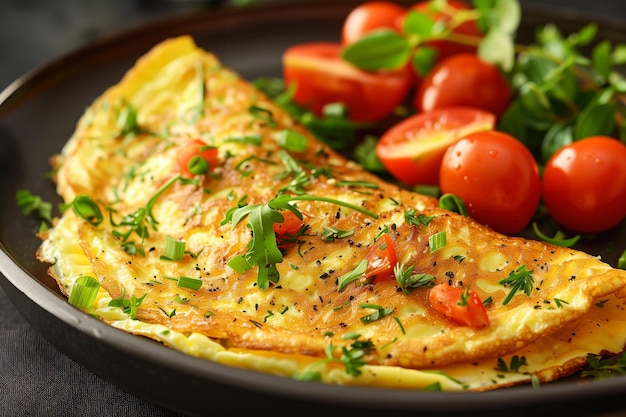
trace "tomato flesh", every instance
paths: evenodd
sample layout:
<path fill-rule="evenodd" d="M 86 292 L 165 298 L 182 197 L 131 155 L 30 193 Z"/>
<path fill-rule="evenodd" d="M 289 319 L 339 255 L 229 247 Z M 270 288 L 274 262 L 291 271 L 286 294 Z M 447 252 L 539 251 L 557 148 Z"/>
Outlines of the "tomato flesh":
<path fill-rule="evenodd" d="M 208 168 L 207 172 L 215 168 L 219 163 L 217 148 L 210 146 L 205 142 L 200 139 L 193 139 L 180 147 L 177 154 L 177 163 L 179 170 L 183 176 L 189 178 L 197 174 L 195 174 L 190 171 L 190 163 L 193 163 L 193 159 L 198 157 L 203 159 L 208 164 Z"/>
<path fill-rule="evenodd" d="M 365 273 L 365 277 L 367 281 L 371 281 L 375 284 L 394 278 L 394 268 L 397 262 L 397 258 L 394 244 L 389 235 L 385 233 L 374 244 L 366 256 L 368 263 Z"/>
<path fill-rule="evenodd" d="M 382 135 L 376 147 L 376 154 L 388 171 L 396 178 L 407 185 L 414 186 L 420 184 L 438 185 L 439 181 L 440 164 L 446 149 L 452 144 L 464 136 L 474 132 L 493 129 L 496 121 L 495 115 L 481 110 L 464 107 L 449 107 L 415 115 L 399 123 L 388 130 Z"/>
<path fill-rule="evenodd" d="M 381 1 L 370 1 L 362 4 L 354 8 L 346 18 L 342 27 L 342 42 L 344 46 L 355 42 L 371 31 L 383 28 L 394 30 L 399 32 L 399 26 L 398 19 L 405 14 L 405 8 L 393 2 Z"/>
<path fill-rule="evenodd" d="M 522 231 L 530 221 L 538 206 L 541 194 L 541 184 L 537 165 L 530 151 L 519 141 L 510 135 L 495 130 L 470 134 L 448 148 L 442 160 L 440 175 L 440 187 L 442 193 L 452 193 L 463 200 L 471 217 L 500 233 L 513 234 Z"/>
<path fill-rule="evenodd" d="M 547 162 L 542 176 L 542 196 L 548 212 L 558 224 L 573 231 L 581 233 L 595 233 L 607 230 L 619 224 L 626 216 L 626 145 L 613 138 L 601 136 L 594 136 L 574 142 L 558 150 Z"/>
<path fill-rule="evenodd" d="M 413 101 L 414 107 L 421 112 L 431 111 L 438 108 L 453 106 L 467 106 L 482 109 L 493 113 L 498 116 L 502 114 L 511 101 L 511 88 L 508 81 L 498 67 L 482 60 L 475 54 L 458 54 L 449 57 L 438 63 L 422 80 Z"/>
<path fill-rule="evenodd" d="M 467 298 L 464 303 L 462 300 L 465 290 L 462 288 L 453 287 L 447 284 L 439 284 L 429 290 L 429 303 L 434 310 L 443 315 L 449 318 L 459 325 L 467 326 L 475 328 L 483 328 L 489 326 L 489 320 L 486 308 L 475 291 L 471 290 L 467 291 Z"/>
<path fill-rule="evenodd" d="M 318 116 L 323 115 L 323 109 L 327 104 L 342 103 L 346 105 L 349 119 L 359 122 L 372 122 L 381 120 L 392 114 L 396 107 L 402 103 L 407 96 L 411 82 L 411 75 L 407 67 L 397 71 L 371 72 L 361 70 L 340 58 L 341 45 L 337 43 L 322 43 L 299 44 L 288 48 L 283 55 L 283 76 L 287 86 L 295 85 L 296 91 L 293 98 L 296 103 L 309 109 Z"/>

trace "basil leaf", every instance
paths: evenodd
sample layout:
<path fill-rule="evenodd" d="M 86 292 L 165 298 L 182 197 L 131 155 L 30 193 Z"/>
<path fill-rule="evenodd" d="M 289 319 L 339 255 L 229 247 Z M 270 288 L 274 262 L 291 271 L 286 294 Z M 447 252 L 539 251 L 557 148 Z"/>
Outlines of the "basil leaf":
<path fill-rule="evenodd" d="M 409 60 L 411 49 L 407 40 L 395 31 L 388 29 L 379 29 L 371 32 L 349 46 L 342 51 L 341 57 L 345 60 L 359 68 L 372 71 L 381 70 L 389 70 L 402 68 Z"/>
<path fill-rule="evenodd" d="M 558 123 L 554 125 L 547 131 L 541 146 L 541 152 L 542 160 L 545 162 L 560 148 L 573 142 L 573 125 Z"/>
<path fill-rule="evenodd" d="M 604 40 L 594 47 L 592 53 L 592 59 L 593 67 L 597 74 L 605 82 L 608 78 L 613 69 L 611 58 L 611 44 L 608 40 Z"/>
<path fill-rule="evenodd" d="M 612 103 L 600 104 L 592 103 L 580 113 L 575 123 L 574 130 L 574 140 L 596 135 L 612 136 L 615 128 L 615 113 L 617 108 L 616 104 Z"/>
<path fill-rule="evenodd" d="M 425 46 L 421 46 L 412 54 L 412 65 L 416 73 L 423 77 L 434 67 L 438 55 L 438 51 L 434 48 Z"/>
<path fill-rule="evenodd" d="M 420 42 L 433 37 L 440 33 L 442 28 L 440 25 L 436 25 L 432 18 L 426 14 L 421 13 L 411 10 L 407 15 L 404 21 L 403 29 L 406 34 L 418 37 Z"/>

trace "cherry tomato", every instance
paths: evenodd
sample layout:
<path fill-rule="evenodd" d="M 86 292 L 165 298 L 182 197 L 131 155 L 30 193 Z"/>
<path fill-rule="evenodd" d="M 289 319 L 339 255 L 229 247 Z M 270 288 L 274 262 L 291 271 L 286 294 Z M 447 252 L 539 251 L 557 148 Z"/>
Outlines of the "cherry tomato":
<path fill-rule="evenodd" d="M 418 114 L 404 120 L 391 128 L 382 135 L 376 147 L 376 154 L 386 168 L 395 178 L 408 185 L 428 184 L 435 185 L 439 184 L 439 174 L 441 162 L 447 147 L 464 136 L 477 131 L 493 129 L 496 119 L 495 115 L 481 110 L 465 107 L 451 107 Z"/>
<path fill-rule="evenodd" d="M 470 216 L 479 222 L 487 225 L 496 231 L 507 234 L 519 233 L 529 223 L 538 206 L 541 194 L 541 184 L 537 165 L 530 151 L 519 141 L 510 135 L 495 130 L 470 134 L 449 147 L 443 157 L 440 173 L 440 187 L 442 193 L 451 193 L 463 199 Z"/>
<path fill-rule="evenodd" d="M 443 25 L 450 25 L 455 14 L 460 11 L 465 11 L 472 10 L 471 6 L 464 1 L 448 0 L 443 8 L 437 9 L 434 8 L 433 2 L 426 1 L 418 3 L 409 9 L 430 16 L 431 19 Z M 440 61 L 452 55 L 463 53 L 476 53 L 477 46 L 465 44 L 444 40 L 439 40 L 435 41 L 429 41 L 424 45 L 437 49 L 437 60 Z M 472 37 L 476 39 L 476 45 L 479 43 L 483 35 L 482 31 L 478 27 L 475 20 L 468 20 L 451 29 L 453 34 L 468 37 Z"/>
<path fill-rule="evenodd" d="M 397 258 L 394 244 L 389 235 L 385 233 L 374 244 L 366 256 L 368 263 L 365 273 L 365 278 L 369 281 L 373 281 L 374 284 L 387 280 L 394 277 L 394 268 L 397 262 Z"/>
<path fill-rule="evenodd" d="M 342 45 L 348 45 L 360 39 L 367 33 L 377 29 L 386 28 L 399 32 L 399 26 L 398 19 L 405 14 L 405 8 L 395 3 L 386 1 L 372 1 L 363 3 L 352 10 L 346 18 L 342 28 Z"/>
<path fill-rule="evenodd" d="M 391 114 L 397 106 L 401 104 L 407 96 L 411 81 L 411 75 L 407 68 L 398 71 L 372 72 L 363 71 L 344 61 L 340 58 L 341 45 L 334 43 L 305 43 L 288 48 L 283 55 L 283 65 L 284 79 L 287 86 L 296 85 L 294 101 L 300 105 L 308 108 L 318 116 L 322 115 L 324 106 L 333 103 L 342 103 L 347 106 L 349 119 L 360 122 L 369 122 L 381 120 Z"/>
<path fill-rule="evenodd" d="M 464 326 L 468 326 L 476 328 L 481 328 L 489 326 L 489 320 L 486 309 L 484 305 L 475 291 L 454 287 L 447 284 L 438 284 L 429 291 L 429 302 L 432 308 L 439 313 L 451 319 L 456 323 Z"/>
<path fill-rule="evenodd" d="M 607 230 L 619 224 L 626 216 L 626 145 L 613 138 L 601 136 L 593 136 L 572 143 L 560 149 L 549 159 L 544 168 L 542 180 L 542 197 L 548 212 L 554 220 L 562 226 L 580 233 L 594 233 Z"/>
<path fill-rule="evenodd" d="M 498 116 L 502 114 L 511 101 L 511 89 L 507 80 L 498 67 L 482 60 L 473 54 L 458 54 L 447 58 L 437 64 L 423 79 L 414 97 L 413 104 L 416 109 L 422 112 L 430 111 L 438 108 L 452 106 L 468 106 L 490 111 Z"/>
<path fill-rule="evenodd" d="M 199 174 L 205 174 L 216 167 L 219 164 L 217 148 L 208 145 L 200 139 L 194 139 L 181 146 L 177 154 L 177 161 L 178 167 L 182 175 L 186 177 L 192 177 Z"/>

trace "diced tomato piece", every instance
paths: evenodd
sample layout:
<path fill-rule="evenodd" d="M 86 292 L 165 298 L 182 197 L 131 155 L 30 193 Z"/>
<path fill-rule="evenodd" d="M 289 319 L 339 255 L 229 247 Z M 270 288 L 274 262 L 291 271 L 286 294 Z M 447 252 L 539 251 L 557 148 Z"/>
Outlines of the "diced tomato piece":
<path fill-rule="evenodd" d="M 480 299 L 475 291 L 466 289 L 453 287 L 447 284 L 438 284 L 430 290 L 429 297 L 429 302 L 433 309 L 438 312 L 451 319 L 458 324 L 475 328 L 483 328 L 489 326 L 489 320 L 485 306 Z"/>

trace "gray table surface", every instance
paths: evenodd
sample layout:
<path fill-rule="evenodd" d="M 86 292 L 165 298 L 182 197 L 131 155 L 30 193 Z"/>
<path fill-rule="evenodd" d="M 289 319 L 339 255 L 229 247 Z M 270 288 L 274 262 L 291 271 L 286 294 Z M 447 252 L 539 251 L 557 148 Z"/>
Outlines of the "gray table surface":
<path fill-rule="evenodd" d="M 71 360 L 40 336 L 18 313 L 0 287 L 0 417 L 37 416 L 178 416 L 176 412 L 165 409 L 132 395 L 101 379 Z M 207 4 L 199 1 L 102 0 L 0 0 L 0 91 L 24 74 L 67 52 L 118 31 L 139 26 L 149 22 L 206 8 Z M 594 16 L 626 19 L 626 0 L 549 0 L 541 3 L 588 11 L 591 21 Z M 626 401 L 624 412 L 610 413 L 611 417 L 626 415 Z"/>

